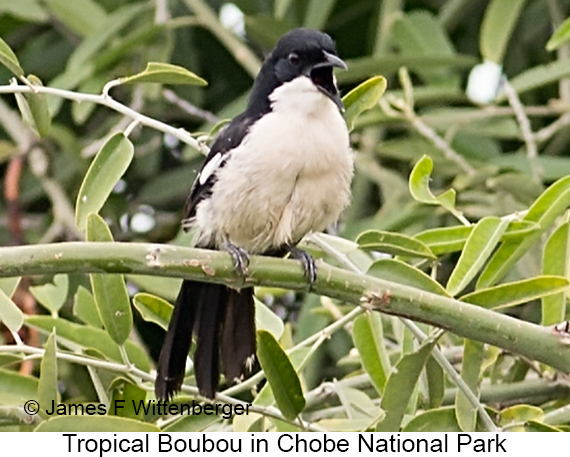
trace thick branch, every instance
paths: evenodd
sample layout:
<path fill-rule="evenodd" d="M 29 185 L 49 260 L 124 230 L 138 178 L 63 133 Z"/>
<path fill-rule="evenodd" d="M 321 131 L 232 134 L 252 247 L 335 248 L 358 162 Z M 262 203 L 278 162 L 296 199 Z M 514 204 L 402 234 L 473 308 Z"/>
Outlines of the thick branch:
<path fill-rule="evenodd" d="M 230 257 L 222 252 L 165 245 L 136 243 L 101 243 L 72 242 L 54 244 L 0 248 L 0 277 L 79 272 L 89 273 L 100 272 L 176 277 L 223 283 L 236 287 L 255 284 L 301 290 L 309 289 L 301 266 L 297 261 L 257 256 L 251 258 L 248 275 L 245 279 L 236 274 Z M 363 298 L 369 301 L 369 305 L 378 311 L 428 323 L 450 331 L 460 336 L 480 341 L 497 346 L 547 364 L 566 373 L 570 373 L 570 350 L 564 340 L 550 329 L 536 325 L 456 300 L 392 282 L 353 273 L 318 262 L 319 274 L 312 290 L 316 293 L 356 304 L 362 304 Z"/>

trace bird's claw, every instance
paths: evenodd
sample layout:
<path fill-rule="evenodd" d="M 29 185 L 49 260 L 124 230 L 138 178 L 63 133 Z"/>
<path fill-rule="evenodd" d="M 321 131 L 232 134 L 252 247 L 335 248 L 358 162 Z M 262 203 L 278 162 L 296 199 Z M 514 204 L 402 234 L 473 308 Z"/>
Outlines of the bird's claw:
<path fill-rule="evenodd" d="M 232 258 L 234 263 L 234 270 L 243 276 L 246 276 L 248 272 L 249 259 L 249 255 L 247 251 L 240 247 L 235 245 L 228 241 L 226 241 L 224 247 L 226 251 L 230 254 Z"/>
<path fill-rule="evenodd" d="M 300 261 L 303 267 L 305 275 L 309 281 L 311 290 L 317 278 L 317 269 L 316 265 L 315 260 L 309 253 L 294 246 L 290 246 L 289 249 L 292 258 L 296 259 Z"/>

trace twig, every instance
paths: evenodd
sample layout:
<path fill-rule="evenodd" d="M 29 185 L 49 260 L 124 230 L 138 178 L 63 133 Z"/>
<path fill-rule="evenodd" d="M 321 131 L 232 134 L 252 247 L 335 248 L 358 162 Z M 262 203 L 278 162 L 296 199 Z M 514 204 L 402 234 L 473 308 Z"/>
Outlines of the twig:
<path fill-rule="evenodd" d="M 455 384 L 460 392 L 464 394 L 469 402 L 477 411 L 481 420 L 485 426 L 487 432 L 495 432 L 499 430 L 495 425 L 479 399 L 471 390 L 452 365 L 438 348 L 434 346 L 432 350 L 432 355 L 437 362 L 442 368 L 453 384 Z M 422 344 L 428 337 L 415 323 L 407 319 L 402 319 L 403 324 L 408 328 Z M 438 331 L 443 332 L 443 330 Z"/>
<path fill-rule="evenodd" d="M 37 93 L 52 95 L 79 102 L 89 102 L 94 103 L 108 107 L 130 118 L 139 122 L 140 124 L 171 135 L 201 152 L 207 153 L 207 146 L 199 142 L 195 139 L 184 129 L 176 128 L 157 120 L 141 114 L 121 103 L 116 101 L 108 95 L 102 94 L 98 95 L 85 93 L 76 92 L 48 87 L 36 86 Z M 13 86 L 0 86 L 0 93 L 32 93 L 31 89 L 28 86 L 17 85 Z M 106 86 L 107 91 L 114 86 L 113 81 Z"/>
<path fill-rule="evenodd" d="M 534 138 L 536 142 L 543 142 L 549 139 L 557 132 L 561 129 L 569 125 L 570 125 L 570 111 L 561 116 L 555 121 L 540 130 L 534 134 Z"/>
<path fill-rule="evenodd" d="M 167 0 L 155 0 L 156 3 L 155 16 L 154 20 L 155 24 L 164 24 L 170 20 L 170 13 L 168 7 Z"/>
<path fill-rule="evenodd" d="M 6 202 L 6 206 L 9 231 L 14 245 L 20 245 L 24 243 L 23 234 L 21 224 L 21 215 L 19 202 L 20 188 L 20 181 L 24 160 L 22 156 L 14 156 L 11 159 L 6 170 L 4 186 L 4 194 Z"/>
<path fill-rule="evenodd" d="M 428 125 L 412 111 L 403 111 L 406 118 L 419 133 L 431 142 L 437 148 L 442 151 L 442 152 L 447 159 L 455 163 L 465 172 L 469 175 L 474 175 L 475 170 L 458 152 L 454 150 L 448 142 L 443 138 L 432 128 Z"/>
<path fill-rule="evenodd" d="M 130 364 L 123 364 L 96 359 L 81 355 L 62 352 L 58 350 L 56 353 L 56 358 L 88 367 L 105 369 L 114 372 L 134 376 L 146 382 L 153 383 L 155 378 L 153 374 L 147 373 Z M 298 425 L 298 421 L 291 421 L 287 419 L 274 407 L 264 407 L 257 405 L 252 405 L 224 394 L 217 394 L 215 399 L 229 404 L 249 405 L 249 411 L 280 420 L 293 425 Z M 42 358 L 46 350 L 21 344 L 19 345 L 8 345 L 0 346 L 0 353 L 20 353 L 32 355 L 35 358 Z M 197 398 L 201 399 L 197 388 L 190 386 L 183 386 L 182 391 L 188 393 Z M 312 431 L 322 431 L 324 429 L 302 420 L 303 427 Z M 148 390 L 152 389 L 148 386 L 140 386 Z"/>
<path fill-rule="evenodd" d="M 235 35 L 225 28 L 219 21 L 216 15 L 209 5 L 201 0 L 184 0 L 184 2 L 194 13 L 202 25 L 212 32 L 234 57 L 253 78 L 257 75 L 261 66 L 261 62 L 249 48 Z"/>
<path fill-rule="evenodd" d="M 187 113 L 192 116 L 204 121 L 216 124 L 220 119 L 210 112 L 197 107 L 185 100 L 180 98 L 176 93 L 169 89 L 163 89 L 162 93 L 165 99 L 174 104 Z"/>
<path fill-rule="evenodd" d="M 357 307 L 340 319 L 334 322 L 320 331 L 305 339 L 286 351 L 289 355 L 300 348 L 312 345 L 322 340 L 323 341 L 329 338 L 337 331 L 344 327 L 348 323 L 355 319 L 359 315 L 365 312 L 365 308 Z M 261 371 L 239 384 L 235 385 L 222 392 L 225 395 L 232 395 L 252 388 L 265 378 L 265 372 Z"/>
<path fill-rule="evenodd" d="M 540 182 L 543 171 L 538 159 L 538 151 L 534 136 L 531 127 L 529 119 L 525 113 L 524 108 L 516 91 L 506 78 L 503 85 L 504 92 L 513 110 L 521 131 L 527 150 L 527 157 L 529 161 L 533 178 L 536 182 Z"/>
<path fill-rule="evenodd" d="M 127 117 L 121 117 L 119 122 L 115 125 L 109 128 L 109 132 L 99 139 L 94 140 L 84 147 L 81 152 L 81 157 L 88 158 L 94 156 L 108 140 L 110 138 L 118 132 L 124 132 L 127 127 L 133 122 L 131 118 Z M 129 108 L 140 113 L 144 106 L 144 85 L 136 85 L 129 104 Z"/>
<path fill-rule="evenodd" d="M 403 66 L 399 72 L 399 78 L 403 89 L 404 97 L 390 100 L 392 107 L 387 100 L 391 97 L 385 97 L 380 100 L 380 106 L 386 114 L 390 116 L 404 118 L 413 126 L 418 133 L 427 139 L 438 149 L 442 152 L 447 159 L 453 162 L 466 173 L 471 176 L 475 174 L 475 169 L 456 151 L 451 146 L 445 139 L 438 135 L 436 131 L 428 125 L 416 114 L 414 110 L 413 87 L 407 71 Z"/>

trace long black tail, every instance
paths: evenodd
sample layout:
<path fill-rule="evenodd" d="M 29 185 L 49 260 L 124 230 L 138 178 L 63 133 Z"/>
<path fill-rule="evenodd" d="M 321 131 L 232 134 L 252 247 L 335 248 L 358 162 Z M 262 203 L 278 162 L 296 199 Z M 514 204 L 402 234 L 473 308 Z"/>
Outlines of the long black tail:
<path fill-rule="evenodd" d="M 184 280 L 175 303 L 174 311 L 168 328 L 159 359 L 155 390 L 156 398 L 169 399 L 180 389 L 184 378 L 186 358 L 190 349 L 192 333 L 196 333 L 196 349 L 194 359 L 194 370 L 200 394 L 208 398 L 214 398 L 219 383 L 220 363 L 220 355 L 222 368 L 227 381 L 231 383 L 241 378 L 250 359 L 255 353 L 255 314 L 252 288 L 246 288 L 239 291 L 221 285 Z"/>

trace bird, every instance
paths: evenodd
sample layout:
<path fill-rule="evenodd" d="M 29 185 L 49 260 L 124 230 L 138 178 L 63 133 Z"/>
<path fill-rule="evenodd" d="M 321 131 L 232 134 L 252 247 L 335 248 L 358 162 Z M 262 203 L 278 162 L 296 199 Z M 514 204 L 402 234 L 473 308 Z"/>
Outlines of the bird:
<path fill-rule="evenodd" d="M 184 208 L 183 229 L 195 231 L 195 247 L 227 251 L 232 257 L 236 271 L 246 275 L 250 255 L 289 256 L 300 261 L 311 285 L 316 281 L 317 271 L 313 257 L 296 246 L 309 232 L 319 232 L 336 221 L 350 202 L 354 160 L 347 127 L 342 115 L 343 107 L 333 71 L 335 67 L 347 69 L 345 62 L 338 56 L 334 42 L 329 35 L 313 29 L 297 28 L 283 35 L 265 60 L 254 82 L 245 111 L 224 127 L 215 139 L 195 180 Z M 241 381 L 255 361 L 256 345 L 255 312 L 252 287 L 237 289 L 220 284 L 183 280 L 168 327 L 157 365 L 155 392 L 157 398 L 169 400 L 180 390 L 184 379 L 186 361 L 194 333 L 196 341 L 193 364 L 196 383 L 201 396 L 213 400 L 219 388 L 220 371 L 229 385 Z"/>

